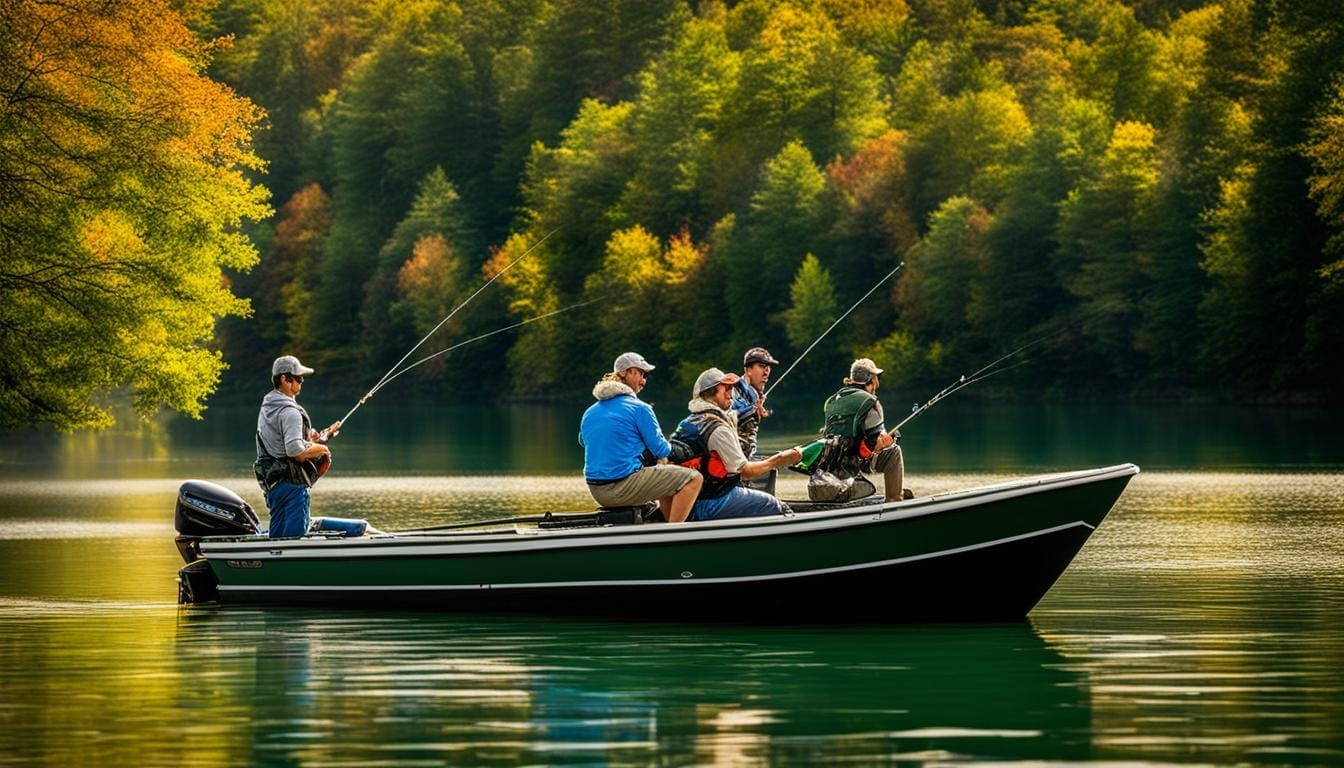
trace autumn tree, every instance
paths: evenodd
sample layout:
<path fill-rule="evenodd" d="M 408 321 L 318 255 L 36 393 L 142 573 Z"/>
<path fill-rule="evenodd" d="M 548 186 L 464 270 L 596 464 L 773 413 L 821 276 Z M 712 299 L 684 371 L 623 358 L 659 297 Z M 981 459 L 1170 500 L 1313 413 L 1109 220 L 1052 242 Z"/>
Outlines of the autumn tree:
<path fill-rule="evenodd" d="M 173 3 L 150 0 L 120 2 L 11 0 L 0 5 L 0 203 L 0 232 L 4 249 L 0 277 L 0 425 L 50 424 L 65 429 L 109 425 L 111 395 L 127 391 L 138 412 L 146 416 L 162 405 L 198 417 L 226 364 L 211 344 L 217 317 L 247 313 L 247 302 L 232 295 L 220 270 L 249 268 L 257 258 L 252 246 L 237 230 L 244 220 L 266 216 L 265 192 L 248 182 L 242 171 L 262 166 L 248 145 L 260 114 L 249 102 L 202 75 L 213 49 L 192 34 Z"/>
<path fill-rule="evenodd" d="M 368 47 L 371 31 L 377 28 L 370 18 L 376 7 L 362 0 L 306 0 L 302 3 L 285 0 L 221 0 L 210 10 L 209 35 L 232 36 L 234 43 L 211 61 L 210 74 L 242 92 L 266 111 L 265 129 L 256 132 L 256 152 L 269 160 L 264 179 L 276 200 L 288 200 L 307 180 L 305 174 L 312 174 L 312 142 L 316 126 L 314 117 L 322 97 L 336 88 L 353 60 Z"/>
<path fill-rule="evenodd" d="M 433 303 L 425 299 L 423 290 L 408 305 L 405 300 L 406 273 L 404 267 L 421 249 L 419 272 L 433 268 L 452 269 L 450 273 L 435 277 L 441 293 L 465 280 L 468 260 L 477 254 L 474 230 L 463 212 L 460 196 L 441 168 L 436 168 L 422 179 L 417 195 L 408 212 L 379 251 L 373 274 L 365 284 L 361 314 L 362 338 L 368 345 L 370 359 L 376 368 L 385 368 L 395 363 L 417 340 L 437 323 L 438 319 L 424 327 L 422 312 Z M 454 317 L 457 325 L 447 331 L 459 329 L 462 322 Z M 415 284 L 426 284 L 427 276 Z M 451 308 L 445 308 L 441 317 Z"/>
<path fill-rule="evenodd" d="M 422 336 L 433 331 L 452 310 L 460 287 L 461 261 L 452 244 L 442 233 L 435 232 L 423 235 L 415 242 L 410 258 L 402 264 L 397 274 L 397 290 L 399 297 L 390 307 L 389 314 L 398 320 L 404 318 L 413 330 Z"/>
<path fill-rule="evenodd" d="M 735 97 L 730 103 L 719 138 L 718 160 L 722 183 L 734 185 L 739 194 L 755 175 L 761 163 L 790 143 L 798 140 L 824 162 L 851 151 L 861 142 L 886 130 L 878 97 L 879 82 L 873 58 L 843 42 L 833 22 L 824 14 L 790 3 L 779 4 L 747 3 L 733 11 L 740 34 L 749 36 L 749 45 L 742 53 L 742 64 Z M 731 199 L 721 191 L 718 198 L 726 203 Z"/>
<path fill-rule="evenodd" d="M 547 243 L 541 242 L 541 234 L 534 238 L 522 234 L 511 236 L 481 269 L 487 279 L 498 277 L 508 295 L 507 312 L 517 320 L 540 316 L 562 308 L 547 266 L 546 253 Z M 559 323 L 560 317 L 551 317 L 522 327 L 507 353 L 512 390 L 523 395 L 536 395 L 544 393 L 562 381 L 565 373 L 565 345 L 561 343 L 562 327 Z"/>
<path fill-rule="evenodd" d="M 222 345 L 230 351 L 230 363 L 240 374 L 236 383 L 253 391 L 258 381 L 256 373 L 267 371 L 272 360 L 283 350 L 315 366 L 325 366 L 325 351 L 317 341 L 314 275 L 320 274 L 323 267 L 322 247 L 331 224 L 330 199 L 319 184 L 311 183 L 296 191 L 279 210 L 268 245 L 262 244 L 263 255 L 258 268 L 233 278 L 235 289 L 252 297 L 253 315 L 247 318 L 228 317 L 219 322 L 218 331 Z M 226 392 L 230 380 L 223 382 Z"/>

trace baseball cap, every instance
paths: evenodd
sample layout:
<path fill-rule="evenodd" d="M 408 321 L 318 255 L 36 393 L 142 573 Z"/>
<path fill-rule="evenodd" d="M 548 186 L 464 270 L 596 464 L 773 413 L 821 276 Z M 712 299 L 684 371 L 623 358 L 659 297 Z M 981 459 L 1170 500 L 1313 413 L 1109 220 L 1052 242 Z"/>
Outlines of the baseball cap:
<path fill-rule="evenodd" d="M 736 383 L 741 379 L 738 375 L 731 373 L 725 373 L 717 368 L 711 368 L 704 371 L 697 377 L 693 391 L 692 396 L 697 397 L 703 393 L 716 387 L 721 384 L 727 384 L 731 385 Z"/>
<path fill-rule="evenodd" d="M 622 372 L 631 368 L 637 368 L 643 371 L 648 372 L 654 370 L 655 366 L 647 362 L 643 356 L 634 352 L 626 352 L 617 357 L 613 365 L 613 372 L 618 373 Z"/>
<path fill-rule="evenodd" d="M 314 373 L 314 369 L 302 365 L 296 356 L 286 355 L 275 359 L 272 366 L 272 377 L 282 374 L 286 374 L 298 376 L 306 376 Z"/>
<path fill-rule="evenodd" d="M 744 367 L 752 365 L 754 363 L 763 363 L 771 365 L 775 365 L 779 364 L 779 360 L 773 358 L 769 352 L 764 347 L 753 347 L 746 352 L 744 356 L 743 363 Z"/>
<path fill-rule="evenodd" d="M 866 358 L 861 358 L 854 361 L 851 366 L 849 379 L 852 381 L 861 383 L 869 381 L 874 376 L 883 374 L 883 369 L 877 367 L 873 360 Z"/>

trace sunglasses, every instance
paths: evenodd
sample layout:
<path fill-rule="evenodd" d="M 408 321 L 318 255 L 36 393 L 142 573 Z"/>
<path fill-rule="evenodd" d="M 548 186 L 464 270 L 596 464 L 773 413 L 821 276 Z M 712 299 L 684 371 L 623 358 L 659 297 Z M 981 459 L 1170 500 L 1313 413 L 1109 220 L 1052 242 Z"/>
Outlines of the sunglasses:
<path fill-rule="evenodd" d="M 303 376 L 299 376 L 290 374 L 287 374 L 291 380 L 302 385 L 303 381 Z"/>

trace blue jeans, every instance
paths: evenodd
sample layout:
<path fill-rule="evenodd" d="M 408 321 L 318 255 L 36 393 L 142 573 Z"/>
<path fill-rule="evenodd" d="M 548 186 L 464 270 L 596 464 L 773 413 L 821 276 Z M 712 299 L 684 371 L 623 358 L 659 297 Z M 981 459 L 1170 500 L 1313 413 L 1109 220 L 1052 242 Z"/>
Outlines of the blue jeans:
<path fill-rule="evenodd" d="M 266 502 L 270 512 L 269 538 L 297 537 L 307 535 L 311 526 L 319 533 L 341 533 L 348 537 L 363 536 L 368 527 L 368 521 L 328 517 L 310 518 L 310 493 L 307 487 L 281 481 L 266 496 Z"/>
<path fill-rule="evenodd" d="M 310 522 L 310 493 L 308 487 L 282 481 L 274 486 L 265 496 L 270 515 L 268 536 L 272 538 L 286 538 L 306 535 Z"/>
<path fill-rule="evenodd" d="M 784 509 L 780 501 L 775 497 L 760 491 L 745 488 L 739 485 L 727 493 L 717 498 L 696 500 L 688 520 L 693 521 L 715 520 L 783 514 Z"/>

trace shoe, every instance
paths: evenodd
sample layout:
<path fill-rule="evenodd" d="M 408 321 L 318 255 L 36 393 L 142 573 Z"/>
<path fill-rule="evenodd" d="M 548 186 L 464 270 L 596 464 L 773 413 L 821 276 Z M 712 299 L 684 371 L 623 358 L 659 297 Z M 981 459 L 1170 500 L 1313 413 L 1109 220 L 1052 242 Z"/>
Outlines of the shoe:
<path fill-rule="evenodd" d="M 902 492 L 902 496 L 903 500 L 913 499 L 914 495 L 910 488 L 903 488 Z"/>

